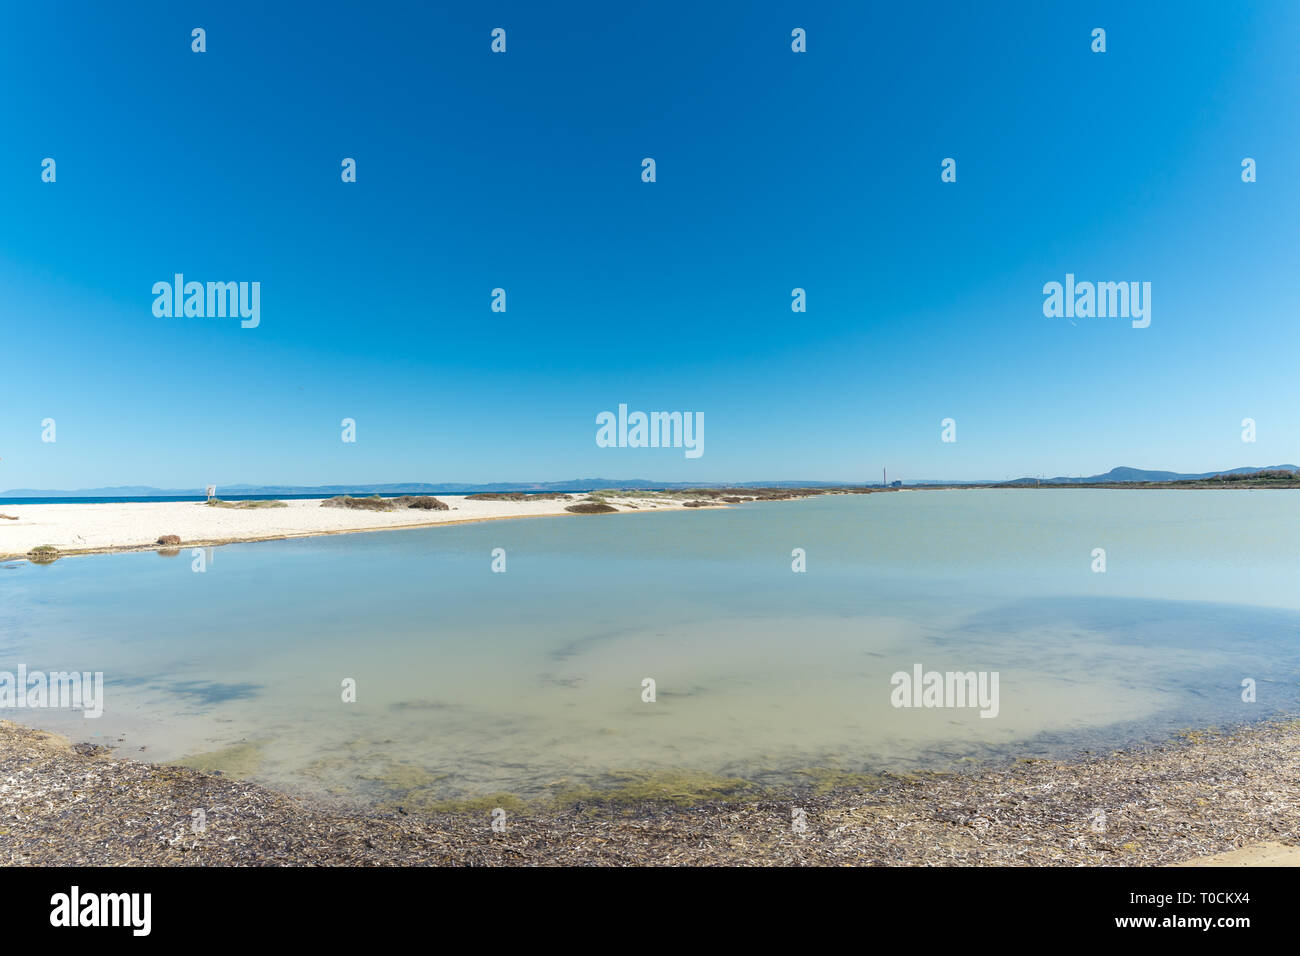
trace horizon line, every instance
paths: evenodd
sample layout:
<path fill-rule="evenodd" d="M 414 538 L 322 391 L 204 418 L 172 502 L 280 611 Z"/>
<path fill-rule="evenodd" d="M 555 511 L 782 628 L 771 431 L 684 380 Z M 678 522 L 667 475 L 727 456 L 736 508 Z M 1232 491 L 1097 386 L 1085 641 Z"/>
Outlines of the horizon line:
<path fill-rule="evenodd" d="M 632 478 L 579 477 L 565 480 L 518 481 L 502 480 L 479 482 L 447 481 L 383 481 L 329 482 L 315 485 L 280 482 L 250 482 L 214 483 L 217 489 L 302 489 L 306 492 L 327 489 L 411 486 L 421 485 L 454 488 L 481 489 L 502 485 L 533 487 L 575 485 L 599 482 L 618 488 L 620 482 L 657 487 L 678 486 L 682 487 L 788 485 L 854 487 L 886 486 L 886 481 L 847 481 L 835 479 L 749 479 L 730 481 L 711 480 L 697 482 Z M 1177 472 L 1166 469 L 1140 468 L 1122 465 L 1091 475 L 1021 475 L 1011 478 L 893 479 L 904 484 L 995 484 L 1035 479 L 1049 481 L 1100 478 L 1122 469 L 1135 471 L 1187 476 L 1197 476 L 1277 469 L 1297 469 L 1295 465 L 1246 466 L 1201 472 Z M 123 484 L 71 489 L 13 488 L 0 491 L 0 497 L 70 495 L 131 489 L 151 493 L 202 494 L 209 485 L 205 483 L 191 488 L 165 488 L 149 485 Z"/>

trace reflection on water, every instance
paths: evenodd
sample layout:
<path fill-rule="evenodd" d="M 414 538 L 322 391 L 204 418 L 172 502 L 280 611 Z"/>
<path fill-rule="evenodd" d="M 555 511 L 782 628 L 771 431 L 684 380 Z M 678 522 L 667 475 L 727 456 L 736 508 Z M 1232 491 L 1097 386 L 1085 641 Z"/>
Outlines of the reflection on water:
<path fill-rule="evenodd" d="M 1299 497 L 1280 492 L 1032 491 L 907 492 L 749 505 L 723 511 L 519 521 L 230 546 L 216 550 L 205 574 L 148 553 L 62 559 L 51 566 L 10 565 L 0 573 L 0 667 L 105 671 L 106 715 L 96 721 L 57 711 L 7 711 L 4 716 L 120 747 L 129 756 L 191 762 L 293 788 L 352 799 L 438 801 L 508 793 L 534 798 L 653 777 L 705 792 L 721 777 L 769 783 L 808 779 L 811 767 L 846 774 L 915 767 L 945 768 L 967 759 L 1105 748 L 1184 727 L 1223 724 L 1295 709 L 1300 692 Z M 998 671 L 1001 707 L 993 720 L 972 709 L 896 709 L 890 703 L 890 676 L 920 663 L 927 671 Z M 508 551 L 508 573 L 491 572 L 491 551 Z M 807 573 L 791 572 L 792 549 L 807 551 Z M 1107 573 L 1090 570 L 1096 547 L 1107 548 Z M 1258 702 L 1241 701 L 1245 678 L 1256 681 Z M 644 678 L 656 681 L 656 702 L 641 701 Z M 343 703 L 342 683 L 356 680 L 356 703 Z"/>

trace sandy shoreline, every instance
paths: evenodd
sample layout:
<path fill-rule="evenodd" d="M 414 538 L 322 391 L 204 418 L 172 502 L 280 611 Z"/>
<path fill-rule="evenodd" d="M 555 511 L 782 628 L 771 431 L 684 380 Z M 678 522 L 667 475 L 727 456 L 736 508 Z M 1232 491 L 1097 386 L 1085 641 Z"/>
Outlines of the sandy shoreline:
<path fill-rule="evenodd" d="M 425 815 L 348 811 L 314 805 L 251 783 L 185 768 L 140 763 L 53 735 L 0 720 L 0 864 L 177 865 L 1091 865 L 1298 865 L 1300 853 L 1300 721 L 1269 723 L 1227 733 L 1191 733 L 1158 747 L 1065 761 L 1028 761 L 959 773 L 884 778 L 879 787 L 767 795 L 753 801 L 683 807 L 648 804 L 613 809 L 582 806 L 510 814 L 503 832 L 493 832 L 488 812 Z M 795 807 L 803 811 L 804 831 L 791 825 Z M 202 810 L 203 829 L 196 833 L 195 810 Z"/>
<path fill-rule="evenodd" d="M 57 548 L 59 556 L 159 549 L 158 540 L 163 535 L 177 535 L 181 540 L 180 548 L 207 547 L 233 543 L 372 531 L 410 529 L 449 524 L 532 517 L 586 517 L 565 512 L 565 508 L 584 499 L 579 493 L 570 499 L 529 498 L 521 501 L 471 500 L 462 495 L 438 496 L 450 510 L 430 511 L 403 508 L 392 513 L 320 507 L 322 499 L 297 499 L 284 501 L 286 507 L 242 509 L 209 507 L 200 502 L 58 503 L 0 506 L 0 511 L 18 520 L 0 520 L 0 560 L 23 559 L 34 548 L 47 545 Z M 672 494 L 659 496 L 601 493 L 602 498 L 622 513 L 686 510 L 690 495 Z M 713 501 L 710 506 L 726 507 L 725 503 Z"/>

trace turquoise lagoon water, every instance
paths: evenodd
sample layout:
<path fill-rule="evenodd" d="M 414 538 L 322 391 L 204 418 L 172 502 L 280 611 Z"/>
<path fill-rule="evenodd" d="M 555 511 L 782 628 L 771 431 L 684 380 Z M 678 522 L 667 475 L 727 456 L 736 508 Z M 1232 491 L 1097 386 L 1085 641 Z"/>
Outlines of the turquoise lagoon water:
<path fill-rule="evenodd" d="M 523 520 L 225 546 L 215 550 L 205 573 L 194 573 L 188 548 L 175 557 L 146 553 L 73 557 L 43 567 L 15 561 L 0 567 L 0 668 L 104 671 L 105 715 L 95 721 L 64 710 L 8 710 L 2 716 L 104 744 L 139 759 L 164 761 L 236 747 L 232 770 L 279 787 L 360 802 L 400 799 L 405 787 L 448 801 L 505 791 L 533 799 L 569 785 L 603 786 L 624 771 L 695 771 L 772 783 L 803 780 L 802 770 L 948 769 L 969 759 L 1066 753 L 1138 742 L 1185 727 L 1217 726 L 1295 710 L 1300 699 L 1300 495 L 1279 491 L 968 490 L 907 492 L 743 505 L 728 510 Z M 926 670 L 998 672 L 1000 713 L 986 720 L 974 709 L 893 708 L 890 675 L 920 663 Z M 1242 702 L 1242 679 L 1256 680 L 1258 701 Z M 1092 572 L 1094 547 L 1106 549 L 1107 572 Z M 794 548 L 806 551 L 807 573 L 790 570 Z M 507 572 L 492 572 L 494 548 L 506 549 Z M 357 702 L 342 702 L 343 679 L 356 680 Z M 657 682 L 654 703 L 641 700 L 644 678 Z"/>

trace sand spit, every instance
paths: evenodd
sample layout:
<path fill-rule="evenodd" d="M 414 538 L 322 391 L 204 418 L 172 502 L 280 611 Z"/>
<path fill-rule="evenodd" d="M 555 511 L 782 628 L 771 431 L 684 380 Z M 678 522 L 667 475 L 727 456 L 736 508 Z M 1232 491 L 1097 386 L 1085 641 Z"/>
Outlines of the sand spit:
<path fill-rule="evenodd" d="M 200 502 L 125 503 L 5 505 L 6 511 L 18 520 L 0 525 L 0 561 L 26 557 L 34 549 L 52 545 L 57 556 L 158 549 L 161 536 L 177 536 L 181 547 L 208 547 L 231 543 L 370 531 L 420 528 L 435 525 L 531 517 L 576 517 L 565 507 L 586 500 L 582 494 L 565 501 L 548 494 L 516 500 L 485 500 L 480 496 L 441 495 L 449 510 L 400 507 L 393 511 L 322 507 L 322 499 L 295 499 L 282 502 L 282 507 L 210 507 Z M 597 492 L 595 497 L 622 512 L 682 510 L 700 491 L 684 493 Z M 806 497 L 817 492 L 795 492 L 787 497 Z"/>
<path fill-rule="evenodd" d="M 502 833 L 493 832 L 488 812 L 423 816 L 342 811 L 318 807 L 251 783 L 183 768 L 150 765 L 110 756 L 100 748 L 0 721 L 0 864 L 181 865 L 1067 865 L 1242 865 L 1265 858 L 1272 864 L 1296 865 L 1300 858 L 1300 724 L 1290 720 L 1227 733 L 1191 733 L 1162 746 L 1070 761 L 1029 761 L 957 774 L 886 778 L 881 785 L 689 807 L 635 806 L 615 812 L 583 807 L 511 814 Z M 802 809 L 805 831 L 796 833 L 794 809 Z M 205 829 L 195 833 L 195 810 L 203 810 Z"/>

